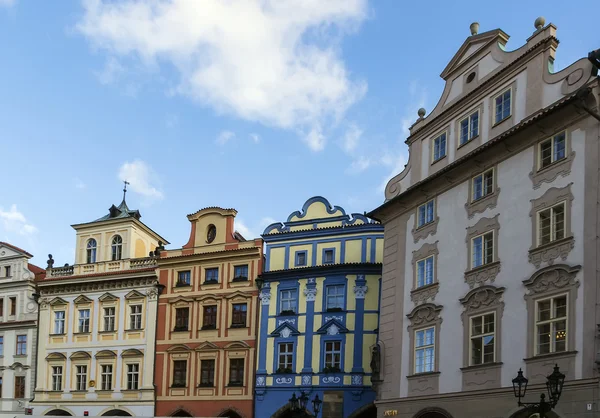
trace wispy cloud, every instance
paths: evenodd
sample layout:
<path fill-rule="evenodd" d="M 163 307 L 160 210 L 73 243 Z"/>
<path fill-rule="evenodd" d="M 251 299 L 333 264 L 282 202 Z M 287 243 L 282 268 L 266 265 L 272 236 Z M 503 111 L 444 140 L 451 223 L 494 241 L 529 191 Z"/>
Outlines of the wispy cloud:
<path fill-rule="evenodd" d="M 363 172 L 369 168 L 372 164 L 373 162 L 371 158 L 364 156 L 360 156 L 352 162 L 350 166 L 347 170 L 348 173 L 353 174 L 357 174 Z"/>
<path fill-rule="evenodd" d="M 155 200 L 162 199 L 164 196 L 162 191 L 158 187 L 152 184 L 159 180 L 157 175 L 151 167 L 142 160 L 137 159 L 131 162 L 126 162 L 120 167 L 118 176 L 121 181 L 126 181 L 130 183 L 130 190 L 143 196 L 150 200 Z"/>
<path fill-rule="evenodd" d="M 79 178 L 77 176 L 74 180 L 74 184 L 75 188 L 79 190 L 83 190 L 87 188 L 86 184 Z"/>
<path fill-rule="evenodd" d="M 230 114 L 242 119 L 298 132 L 310 132 L 305 143 L 316 152 L 325 148 L 325 134 L 320 127 L 331 126 L 341 120 L 349 108 L 362 98 L 367 90 L 367 82 L 350 77 L 339 47 L 344 35 L 355 31 L 368 16 L 368 0 L 312 0 L 281 2 L 265 2 L 261 0 L 249 0 L 241 2 L 225 2 L 217 0 L 205 0 L 199 8 L 196 2 L 183 0 L 142 2 L 131 0 L 113 1 L 83 0 L 84 15 L 75 27 L 95 46 L 106 51 L 109 57 L 101 82 L 113 79 L 123 65 L 135 66 L 137 61 L 150 68 L 159 62 L 170 64 L 179 74 L 174 92 L 186 96 L 221 113 Z"/>
<path fill-rule="evenodd" d="M 261 138 L 258 134 L 254 133 L 252 133 L 249 135 L 251 139 L 254 143 L 259 143 L 261 139 Z"/>
<path fill-rule="evenodd" d="M 400 152 L 396 155 L 391 155 L 389 154 L 381 159 L 381 163 L 389 170 L 387 174 L 380 183 L 377 189 L 378 193 L 384 193 L 388 182 L 395 176 L 401 172 L 404 168 L 407 162 L 407 159 L 404 154 Z"/>
<path fill-rule="evenodd" d="M 225 130 L 227 131 L 222 131 L 218 136 L 215 142 L 219 145 L 222 146 L 229 142 L 231 140 L 235 137 L 235 133 L 230 131 Z"/>
<path fill-rule="evenodd" d="M 10 7 L 16 4 L 16 0 L 0 0 L 0 7 Z"/>
<path fill-rule="evenodd" d="M 257 222 L 250 226 L 242 219 L 235 219 L 235 229 L 245 238 L 249 240 L 251 239 L 258 238 L 263 232 L 266 227 L 271 224 L 276 222 L 276 220 L 270 217 L 263 217 Z"/>
<path fill-rule="evenodd" d="M 106 85 L 111 84 L 118 80 L 120 76 L 124 73 L 125 69 L 119 62 L 116 58 L 111 56 L 107 60 L 102 71 L 96 72 L 94 73 L 100 82 L 102 84 Z"/>
<path fill-rule="evenodd" d="M 175 128 L 179 123 L 179 119 L 178 115 L 174 114 L 168 114 L 165 119 L 165 126 L 170 129 Z"/>
<path fill-rule="evenodd" d="M 342 139 L 342 146 L 343 150 L 347 153 L 351 153 L 355 151 L 359 144 L 361 136 L 362 136 L 363 132 L 356 124 L 352 123 L 348 128 L 345 133 Z"/>
<path fill-rule="evenodd" d="M 18 234 L 24 236 L 30 236 L 36 233 L 38 230 L 35 226 L 28 221 L 23 213 L 18 210 L 16 204 L 13 204 L 6 212 L 3 207 L 0 207 L 0 221 L 5 232 Z"/>

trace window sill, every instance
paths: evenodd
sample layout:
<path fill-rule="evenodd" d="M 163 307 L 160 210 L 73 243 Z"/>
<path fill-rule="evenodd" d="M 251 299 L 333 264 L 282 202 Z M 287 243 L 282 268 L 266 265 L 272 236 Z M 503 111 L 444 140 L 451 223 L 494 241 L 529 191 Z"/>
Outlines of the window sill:
<path fill-rule="evenodd" d="M 574 247 L 574 236 L 570 236 L 562 239 L 553 241 L 549 243 L 538 246 L 529 250 L 529 262 L 533 264 L 538 269 L 543 261 L 549 263 L 559 257 L 564 261 Z"/>
<path fill-rule="evenodd" d="M 138 389 L 123 389 L 119 390 L 122 392 L 129 393 L 139 392 L 140 391 L 139 387 Z"/>
<path fill-rule="evenodd" d="M 66 333 L 52 333 L 48 335 L 51 337 L 66 336 Z"/>
<path fill-rule="evenodd" d="M 218 280 L 213 280 L 215 281 L 211 280 L 207 280 L 202 283 L 203 286 L 210 285 L 215 285 L 219 284 Z"/>
<path fill-rule="evenodd" d="M 199 388 L 215 388 L 214 382 L 213 384 L 200 384 L 196 387 Z"/>
<path fill-rule="evenodd" d="M 232 280 L 232 282 L 244 282 L 248 281 L 248 278 L 244 276 L 240 276 L 238 277 L 234 277 Z"/>
<path fill-rule="evenodd" d="M 183 389 L 187 388 L 187 385 L 172 385 L 171 384 L 170 389 Z"/>
<path fill-rule="evenodd" d="M 89 335 L 92 333 L 88 331 L 89 332 L 74 332 L 73 335 Z"/>
<path fill-rule="evenodd" d="M 497 206 L 497 203 L 500 191 L 500 188 L 496 188 L 493 192 L 481 197 L 476 200 L 472 200 L 472 199 L 465 204 L 465 208 L 467 212 L 469 218 L 471 218 L 477 213 L 483 213 L 486 209 L 490 208 L 491 209 Z"/>
<path fill-rule="evenodd" d="M 247 325 L 245 324 L 233 324 L 229 327 L 233 329 L 238 329 L 247 328 Z"/>
<path fill-rule="evenodd" d="M 569 162 L 569 156 L 565 155 L 566 156 L 562 158 L 551 163 L 544 167 L 539 167 L 536 172 L 536 174 L 543 174 L 547 171 L 548 171 L 557 166 L 559 166 L 565 163 Z"/>
<path fill-rule="evenodd" d="M 479 134 L 477 135 L 472 137 L 465 142 L 461 144 L 457 147 L 457 150 L 459 150 L 462 148 L 467 146 L 472 143 L 475 139 L 479 138 Z"/>
<path fill-rule="evenodd" d="M 512 112 L 511 114 L 504 118 L 494 123 L 491 128 L 493 129 L 494 128 L 500 125 L 506 121 L 512 118 Z"/>
<path fill-rule="evenodd" d="M 423 303 L 430 299 L 433 300 L 439 291 L 439 285 L 438 281 L 433 283 L 429 284 L 413 289 L 410 293 L 411 301 L 415 303 L 419 303 L 419 302 Z"/>
<path fill-rule="evenodd" d="M 137 329 L 126 329 L 125 332 L 137 332 L 142 331 L 145 329 L 143 328 L 139 328 Z"/>
<path fill-rule="evenodd" d="M 235 383 L 229 382 L 227 386 L 228 387 L 242 387 L 244 386 L 243 383 Z"/>
<path fill-rule="evenodd" d="M 565 351 L 561 352 L 557 352 L 553 353 L 536 355 L 532 357 L 526 358 L 524 360 L 526 363 L 536 361 L 543 361 L 549 359 L 561 358 L 568 357 L 573 357 L 577 355 L 578 351 Z"/>
<path fill-rule="evenodd" d="M 430 221 L 419 226 L 415 229 L 415 233 L 417 231 L 419 231 L 432 225 L 437 221 L 434 220 L 432 221 Z"/>
<path fill-rule="evenodd" d="M 23 358 L 27 357 L 27 354 L 16 354 L 12 357 L 19 358 Z"/>
<path fill-rule="evenodd" d="M 327 308 L 326 311 L 328 313 L 342 313 L 346 311 L 342 308 Z"/>
<path fill-rule="evenodd" d="M 447 155 L 445 155 L 435 160 L 432 160 L 431 164 L 430 165 L 432 166 L 436 164 L 441 161 L 442 161 L 447 158 Z"/>
<path fill-rule="evenodd" d="M 116 333 L 119 331 L 115 329 L 113 330 L 106 330 L 98 331 L 98 334 L 109 334 Z"/>
<path fill-rule="evenodd" d="M 493 363 L 488 363 L 477 365 L 473 365 L 460 368 L 461 371 L 465 372 L 469 371 L 473 371 L 487 369 L 498 368 L 502 366 L 504 364 L 501 362 L 491 362 Z"/>
<path fill-rule="evenodd" d="M 491 263 L 485 264 L 481 266 L 476 267 L 464 273 L 465 282 L 469 285 L 470 288 L 474 288 L 476 284 L 481 284 L 487 282 L 487 281 L 494 282 L 501 269 L 501 264 L 499 260 Z"/>
<path fill-rule="evenodd" d="M 174 328 L 172 332 L 189 332 L 189 329 L 187 328 Z"/>
<path fill-rule="evenodd" d="M 216 325 L 206 325 L 201 327 L 200 331 L 215 330 L 217 329 Z"/>
<path fill-rule="evenodd" d="M 298 314 L 294 311 L 288 310 L 286 311 L 280 311 L 278 315 L 279 316 L 294 316 Z"/>
<path fill-rule="evenodd" d="M 175 286 L 176 288 L 191 287 L 191 284 L 183 284 L 177 283 Z"/>
<path fill-rule="evenodd" d="M 427 377 L 436 377 L 440 375 L 442 373 L 438 371 L 433 371 L 435 372 L 430 372 L 416 373 L 405 377 L 410 380 L 422 378 Z"/>

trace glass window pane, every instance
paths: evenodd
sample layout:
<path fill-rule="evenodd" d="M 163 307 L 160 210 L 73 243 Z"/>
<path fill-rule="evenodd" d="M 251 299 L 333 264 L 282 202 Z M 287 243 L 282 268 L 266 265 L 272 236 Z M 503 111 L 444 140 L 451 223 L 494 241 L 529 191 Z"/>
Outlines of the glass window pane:
<path fill-rule="evenodd" d="M 477 267 L 482 265 L 482 246 L 483 242 L 482 237 L 478 237 L 472 240 L 472 267 Z"/>
<path fill-rule="evenodd" d="M 551 301 L 549 298 L 548 300 L 540 301 L 538 303 L 538 321 L 546 321 L 551 319 Z"/>
<path fill-rule="evenodd" d="M 430 328 L 426 330 L 425 331 L 425 344 L 428 345 L 433 345 L 434 343 L 435 334 L 434 333 L 434 328 Z"/>
<path fill-rule="evenodd" d="M 553 239 L 556 240 L 564 238 L 565 234 L 564 221 L 564 204 L 561 204 L 554 207 L 552 211 L 553 215 L 554 235 Z"/>
<path fill-rule="evenodd" d="M 483 326 L 482 328 L 483 318 L 480 316 L 476 317 L 471 318 L 471 334 L 472 336 L 476 336 L 482 334 Z"/>
<path fill-rule="evenodd" d="M 479 112 L 477 111 L 471 115 L 471 138 L 478 136 L 478 124 Z"/>
<path fill-rule="evenodd" d="M 567 334 L 566 329 L 566 320 L 561 320 L 563 321 L 558 321 L 554 323 L 554 331 L 555 347 L 554 352 L 566 351 L 566 338 Z"/>
<path fill-rule="evenodd" d="M 565 135 L 566 134 L 562 133 L 554 137 L 554 151 L 553 160 L 556 161 L 565 158 L 566 154 L 565 145 Z"/>
<path fill-rule="evenodd" d="M 538 216 L 539 228 L 539 244 L 541 245 L 549 243 L 551 240 L 551 210 L 550 209 L 539 212 Z"/>
<path fill-rule="evenodd" d="M 460 126 L 460 144 L 464 144 L 465 143 L 469 140 L 469 135 L 468 137 L 469 131 L 469 122 L 468 118 L 461 121 Z"/>
<path fill-rule="evenodd" d="M 550 344 L 551 328 L 550 324 L 544 324 L 542 325 L 538 325 L 538 331 L 537 335 L 538 341 L 538 354 L 545 354 L 550 353 Z"/>
<path fill-rule="evenodd" d="M 549 140 L 540 144 L 540 154 L 541 166 L 542 168 L 547 166 L 552 163 L 552 142 L 553 141 Z"/>
<path fill-rule="evenodd" d="M 471 341 L 471 364 L 473 365 L 477 365 L 482 363 L 483 353 L 482 340 L 479 336 L 478 338 L 473 338 Z"/>
<path fill-rule="evenodd" d="M 473 179 L 473 200 L 475 200 L 480 199 L 483 195 L 483 180 L 481 175 L 478 176 Z"/>

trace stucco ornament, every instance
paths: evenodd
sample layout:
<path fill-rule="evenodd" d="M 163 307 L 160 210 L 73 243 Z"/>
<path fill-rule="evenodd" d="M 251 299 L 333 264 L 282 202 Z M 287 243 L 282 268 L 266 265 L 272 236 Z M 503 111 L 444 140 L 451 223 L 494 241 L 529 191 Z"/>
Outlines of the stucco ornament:
<path fill-rule="evenodd" d="M 352 375 L 351 379 L 352 385 L 362 385 L 363 383 L 363 376 L 361 375 Z"/>
<path fill-rule="evenodd" d="M 306 297 L 307 302 L 314 302 L 316 298 L 317 293 L 317 289 L 315 288 L 305 288 L 304 290 L 304 294 Z"/>
<path fill-rule="evenodd" d="M 499 262 L 496 262 L 465 272 L 465 281 L 471 289 L 475 287 L 483 284 L 487 282 L 494 282 L 496 278 L 501 270 L 501 266 Z"/>
<path fill-rule="evenodd" d="M 542 263 L 546 263 L 551 266 L 559 256 L 562 261 L 566 260 L 575 243 L 572 237 L 556 242 L 547 246 L 530 251 L 529 258 L 529 262 L 533 264 L 536 268 L 540 267 Z"/>
<path fill-rule="evenodd" d="M 579 282 L 575 280 L 576 274 L 580 270 L 580 266 L 571 267 L 564 265 L 559 265 L 555 266 L 550 266 L 537 273 L 531 278 L 523 282 L 529 291 L 529 294 L 535 294 L 544 293 L 548 291 L 562 289 L 568 286 L 575 285 L 579 286 Z"/>
<path fill-rule="evenodd" d="M 356 299 L 364 299 L 366 294 L 368 290 L 368 286 L 364 285 L 360 285 L 362 286 L 354 286 L 354 291 Z"/>
<path fill-rule="evenodd" d="M 339 329 L 337 325 L 333 324 L 332 324 L 328 327 L 327 332 L 327 334 L 330 335 L 338 335 L 339 333 Z"/>
<path fill-rule="evenodd" d="M 303 376 L 302 377 L 302 385 L 310 385 L 312 380 L 310 375 L 305 375 Z"/>
<path fill-rule="evenodd" d="M 154 289 L 149 289 L 146 293 L 147 296 L 149 300 L 153 300 L 157 298 L 158 293 L 157 289 L 153 288 Z"/>
<path fill-rule="evenodd" d="M 335 383 L 336 384 L 341 382 L 341 378 L 340 377 L 332 376 L 326 376 L 322 378 L 322 382 L 325 384 L 331 383 Z"/>
<path fill-rule="evenodd" d="M 258 376 L 256 379 L 256 386 L 265 386 L 266 380 L 264 376 Z"/>
<path fill-rule="evenodd" d="M 269 305 L 271 297 L 270 291 L 264 291 L 263 289 L 259 295 L 259 297 L 261 301 L 261 305 Z"/>
<path fill-rule="evenodd" d="M 292 379 L 291 377 L 289 378 L 283 377 L 279 377 L 275 379 L 275 382 L 278 384 L 290 384 L 292 383 Z"/>
<path fill-rule="evenodd" d="M 291 332 L 290 328 L 286 327 L 284 327 L 281 331 L 280 333 L 281 337 L 285 338 L 289 338 L 291 334 Z"/>

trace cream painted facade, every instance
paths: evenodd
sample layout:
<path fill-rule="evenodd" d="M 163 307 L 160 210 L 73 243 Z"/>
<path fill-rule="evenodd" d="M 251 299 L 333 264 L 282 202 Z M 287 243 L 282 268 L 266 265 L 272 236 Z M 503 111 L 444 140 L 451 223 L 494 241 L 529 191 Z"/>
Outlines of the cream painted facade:
<path fill-rule="evenodd" d="M 33 395 L 34 372 L 36 353 L 36 330 L 38 306 L 34 299 L 35 289 L 35 274 L 42 270 L 28 263 L 32 255 L 8 243 L 0 242 L 0 416 L 24 413 Z"/>
<path fill-rule="evenodd" d="M 387 183 L 385 203 L 369 214 L 386 225 L 379 340 L 382 376 L 378 391 L 378 417 L 393 415 L 404 418 L 496 417 L 501 418 L 528 417 L 530 413 L 519 410 L 511 382 L 521 367 L 531 386 L 526 401 L 537 401 L 555 364 L 567 375 L 563 397 L 549 417 L 591 417 L 600 414 L 598 359 L 600 355 L 598 324 L 600 300 L 597 253 L 599 232 L 600 90 L 597 68 L 585 57 L 559 72 L 551 71 L 558 43 L 555 26 L 537 19 L 535 31 L 522 47 L 512 52 L 503 48 L 509 36 L 499 29 L 478 34 L 477 25 L 441 75 L 447 83 L 437 105 L 428 117 L 422 109 L 406 140 L 411 154 L 405 170 Z"/>
<path fill-rule="evenodd" d="M 77 245 L 74 265 L 55 268 L 50 257 L 45 280 L 38 282 L 40 298 L 39 349 L 35 398 L 32 403 L 34 415 L 57 414 L 83 416 L 86 410 L 90 416 L 113 415 L 154 416 L 154 383 L 153 385 L 158 295 L 160 291 L 155 271 L 156 263 L 155 250 L 167 242 L 141 222 L 139 212 L 129 210 L 124 200 L 119 207 L 112 206 L 108 215 L 93 222 L 75 225 Z"/>

